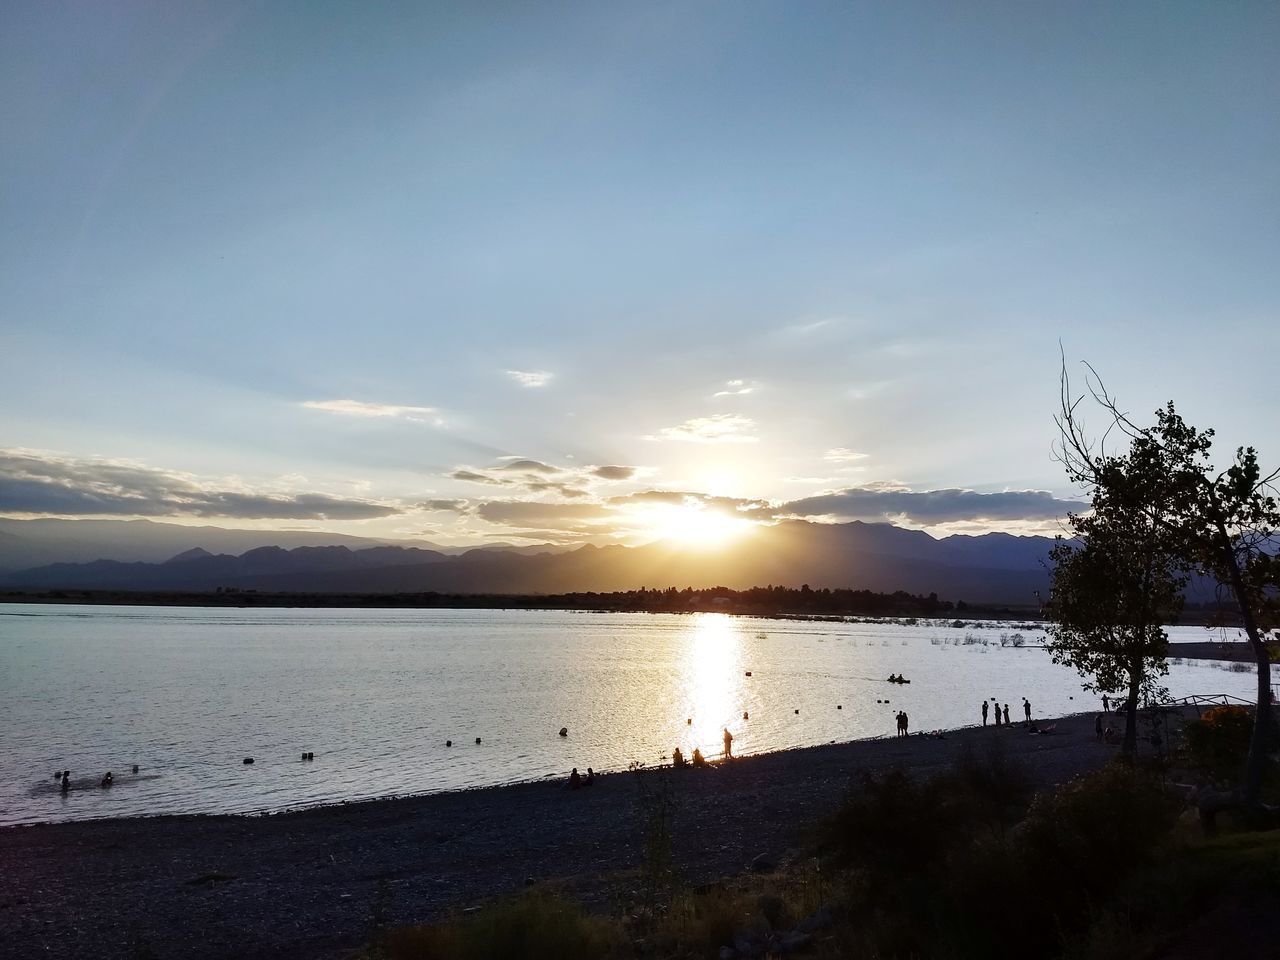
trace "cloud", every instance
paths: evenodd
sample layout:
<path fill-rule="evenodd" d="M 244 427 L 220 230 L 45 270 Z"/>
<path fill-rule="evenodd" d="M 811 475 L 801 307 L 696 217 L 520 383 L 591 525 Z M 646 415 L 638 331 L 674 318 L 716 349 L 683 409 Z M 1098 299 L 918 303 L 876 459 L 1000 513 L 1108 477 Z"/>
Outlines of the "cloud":
<path fill-rule="evenodd" d="M 630 479 L 635 475 L 637 468 L 632 466 L 604 465 L 595 467 L 590 471 L 591 475 L 609 481 L 620 481 Z"/>
<path fill-rule="evenodd" d="M 755 389 L 755 384 L 741 379 L 728 380 L 723 388 L 712 395 L 716 398 L 751 394 Z"/>
<path fill-rule="evenodd" d="M 368 418 L 395 418 L 441 426 L 445 424 L 439 410 L 433 407 L 398 405 L 375 403 L 346 399 L 306 402 L 301 403 L 304 408 L 317 410 L 338 415 Z"/>
<path fill-rule="evenodd" d="M 509 485 L 516 482 L 513 478 L 503 477 L 496 477 L 479 471 L 466 468 L 459 468 L 447 475 L 451 478 L 462 481 L 495 485 Z"/>
<path fill-rule="evenodd" d="M 534 389 L 545 387 L 555 377 L 552 373 L 544 371 L 524 371 L 509 369 L 504 372 L 523 387 Z"/>
<path fill-rule="evenodd" d="M 875 521 L 898 520 L 921 526 L 929 526 L 967 521 L 1048 520 L 1062 518 L 1069 512 L 1078 512 L 1088 508 L 1086 503 L 1059 499 L 1044 490 L 1019 490 L 987 493 L 955 488 L 919 491 L 888 484 L 842 490 L 779 504 L 772 511 L 775 516 L 819 517 L 842 521 L 859 519 Z"/>
<path fill-rule="evenodd" d="M 865 453 L 859 452 L 843 447 L 837 447 L 829 450 L 825 453 L 823 459 L 830 462 L 839 463 L 847 463 L 865 459 L 870 455 Z"/>
<path fill-rule="evenodd" d="M 679 425 L 661 429 L 658 436 L 651 436 L 644 438 L 651 440 L 677 440 L 687 442 L 712 443 L 750 443 L 759 440 L 753 433 L 756 424 L 749 418 L 728 414 L 719 414 L 706 417 L 690 419 Z"/>
<path fill-rule="evenodd" d="M 603 505 L 590 504 L 551 503 L 532 501 L 503 500 L 481 503 L 476 507 L 475 514 L 478 518 L 497 524 L 523 527 L 536 526 L 552 529 L 562 528 L 579 529 L 584 522 L 602 522 L 612 517 L 614 513 Z"/>
<path fill-rule="evenodd" d="M 187 516 L 213 518 L 304 520 L 362 520 L 392 516 L 405 512 L 398 504 L 315 493 L 262 493 L 216 485 L 184 473 L 151 468 L 135 462 L 97 458 L 79 458 L 21 449 L 0 450 L 0 512 L 81 516 Z"/>
<path fill-rule="evenodd" d="M 509 460 L 497 469 L 510 472 L 521 472 L 547 474 L 555 474 L 563 472 L 560 468 L 555 467 L 540 461 L 518 458 Z"/>
<path fill-rule="evenodd" d="M 467 510 L 469 501 L 464 499 L 433 499 L 419 502 L 416 506 L 421 509 L 434 512 L 451 512 L 462 513 Z"/>

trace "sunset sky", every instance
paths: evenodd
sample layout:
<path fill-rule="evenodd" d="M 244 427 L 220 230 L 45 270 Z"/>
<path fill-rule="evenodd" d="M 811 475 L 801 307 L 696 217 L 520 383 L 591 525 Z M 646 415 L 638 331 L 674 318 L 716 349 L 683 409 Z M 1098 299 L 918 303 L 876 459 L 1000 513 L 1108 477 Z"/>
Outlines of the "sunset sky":
<path fill-rule="evenodd" d="M 1273 3 L 371 3 L 14 2 L 0 11 L 0 515 L 132 517 L 424 538 L 441 543 L 643 540 L 720 532 L 779 518 L 890 520 L 935 532 L 1052 532 L 1077 495 L 1051 457 L 1060 357 L 1091 361 L 1139 420 L 1170 398 L 1193 424 L 1216 427 L 1224 451 L 1246 442 L 1280 465 L 1280 6 Z"/>

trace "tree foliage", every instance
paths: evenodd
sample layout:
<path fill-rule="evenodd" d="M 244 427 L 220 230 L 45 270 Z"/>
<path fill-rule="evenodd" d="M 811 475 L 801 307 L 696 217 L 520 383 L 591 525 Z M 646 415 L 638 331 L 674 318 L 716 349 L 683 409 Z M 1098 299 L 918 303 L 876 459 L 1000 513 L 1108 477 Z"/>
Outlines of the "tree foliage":
<path fill-rule="evenodd" d="M 1241 798 L 1246 806 L 1257 806 L 1267 755 L 1275 734 L 1270 681 L 1272 633 L 1280 623 L 1280 565 L 1275 556 L 1280 537 L 1280 511 L 1273 482 L 1280 471 L 1264 475 L 1254 448 L 1239 448 L 1227 469 L 1219 470 L 1212 461 L 1213 429 L 1199 430 L 1184 421 L 1171 403 L 1155 412 L 1155 424 L 1141 428 L 1124 413 L 1090 368 L 1087 392 L 1073 395 L 1065 364 L 1063 368 L 1058 454 L 1072 479 L 1093 489 L 1096 509 L 1100 494 L 1105 505 L 1114 499 L 1127 505 L 1116 514 L 1122 524 L 1140 523 L 1142 528 L 1127 527 L 1124 535 L 1140 539 L 1141 529 L 1169 549 L 1183 566 L 1214 581 L 1245 633 L 1257 666 L 1257 702 L 1248 756 L 1241 778 Z M 1081 404 L 1092 397 L 1109 421 L 1106 432 L 1096 441 L 1087 435 L 1080 412 Z M 1107 452 L 1114 435 L 1128 444 L 1122 457 Z M 1146 508 L 1135 509 L 1139 498 L 1146 498 Z"/>

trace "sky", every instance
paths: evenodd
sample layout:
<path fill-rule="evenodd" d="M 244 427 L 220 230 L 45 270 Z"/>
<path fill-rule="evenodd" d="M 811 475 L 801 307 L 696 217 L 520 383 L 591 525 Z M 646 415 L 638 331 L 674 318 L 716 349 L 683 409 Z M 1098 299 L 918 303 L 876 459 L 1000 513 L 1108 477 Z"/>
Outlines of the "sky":
<path fill-rule="evenodd" d="M 1217 429 L 1222 461 L 1238 443 L 1257 446 L 1264 464 L 1280 465 L 1275 366 L 1280 346 L 1280 7 L 1272 3 L 803 2 L 485 3 L 12 2 L 0 6 L 0 507 L 8 516 L 131 517 L 427 539 L 437 543 L 642 542 L 659 537 L 719 538 L 755 522 L 885 520 L 935 533 L 1053 532 L 1080 497 L 1052 455 L 1062 355 L 1078 377 L 1087 360 L 1139 421 L 1170 399 L 1191 423 Z"/>

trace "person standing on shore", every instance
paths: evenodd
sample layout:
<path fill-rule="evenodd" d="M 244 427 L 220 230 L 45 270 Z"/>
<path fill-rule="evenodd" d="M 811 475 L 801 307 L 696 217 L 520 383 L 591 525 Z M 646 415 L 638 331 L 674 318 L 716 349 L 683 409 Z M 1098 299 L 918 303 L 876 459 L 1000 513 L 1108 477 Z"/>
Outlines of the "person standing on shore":
<path fill-rule="evenodd" d="M 995 726 L 998 727 L 1001 725 L 1001 713 L 1000 708 L 998 702 L 995 707 Z"/>
<path fill-rule="evenodd" d="M 988 703 L 985 699 L 981 704 L 982 724 L 985 728 L 988 724 L 989 707 Z"/>
<path fill-rule="evenodd" d="M 1031 721 L 1032 711 L 1030 702 L 1024 697 L 1023 703 L 1024 705 L 1024 712 L 1026 723 L 1030 724 Z"/>
<path fill-rule="evenodd" d="M 1009 713 L 1009 705 L 1006 703 L 1003 708 L 1003 721 L 1006 726 L 1011 724 Z"/>
<path fill-rule="evenodd" d="M 726 727 L 723 732 L 724 754 L 724 759 L 732 759 L 732 749 L 733 737 L 731 733 Z"/>
<path fill-rule="evenodd" d="M 909 734 L 909 717 L 904 710 L 901 714 L 902 737 L 907 737 Z"/>
<path fill-rule="evenodd" d="M 1102 697 L 1103 713 L 1109 713 L 1109 698 L 1105 693 Z"/>

